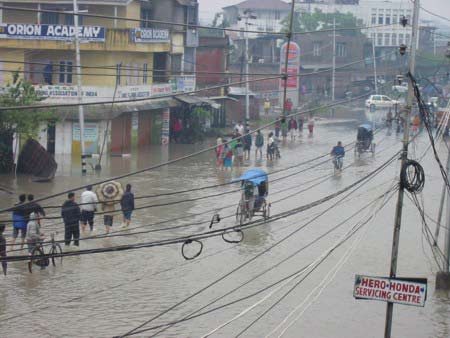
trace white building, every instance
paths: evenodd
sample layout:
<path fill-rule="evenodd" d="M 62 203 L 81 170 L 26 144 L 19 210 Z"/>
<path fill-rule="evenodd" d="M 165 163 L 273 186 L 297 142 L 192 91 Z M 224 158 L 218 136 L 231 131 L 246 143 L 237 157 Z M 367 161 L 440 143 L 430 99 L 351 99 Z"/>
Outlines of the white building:
<path fill-rule="evenodd" d="M 308 12 L 313 13 L 316 9 L 326 13 L 338 12 L 345 13 L 351 13 L 358 19 L 362 20 L 363 25 L 369 27 L 373 27 L 363 31 L 369 38 L 374 39 L 375 46 L 380 47 L 396 47 L 402 44 L 409 45 L 411 40 L 411 30 L 413 3 L 409 1 L 393 0 L 389 1 L 383 0 L 366 0 L 350 1 L 336 0 L 335 4 L 333 0 L 325 0 L 309 1 L 302 0 L 306 2 L 301 2 L 296 5 L 296 11 Z M 409 26 L 404 27 L 399 24 L 399 20 L 404 16 L 407 18 Z M 352 4 L 341 4 L 346 2 L 352 2 Z M 383 27 L 374 27 L 373 26 L 387 25 Z"/>
<path fill-rule="evenodd" d="M 286 2 L 279 0 L 247 0 L 235 5 L 229 6 L 223 8 L 224 20 L 229 23 L 230 27 L 234 29 L 245 30 L 245 19 L 239 20 L 239 18 L 244 18 L 248 10 L 253 15 L 257 17 L 254 19 L 250 19 L 248 29 L 253 31 L 268 32 L 278 32 L 283 28 L 282 23 L 288 16 L 290 11 L 291 5 Z M 254 37 L 258 34 L 254 33 L 249 35 L 249 37 Z"/>

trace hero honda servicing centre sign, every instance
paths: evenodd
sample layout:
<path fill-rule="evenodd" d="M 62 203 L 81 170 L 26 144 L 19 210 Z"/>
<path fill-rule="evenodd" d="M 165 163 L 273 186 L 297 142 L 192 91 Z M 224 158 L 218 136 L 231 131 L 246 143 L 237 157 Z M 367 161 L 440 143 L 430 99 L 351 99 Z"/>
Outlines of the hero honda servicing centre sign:
<path fill-rule="evenodd" d="M 382 301 L 413 306 L 424 307 L 427 293 L 427 279 L 393 279 L 387 278 L 356 275 L 353 294 L 356 299 L 366 299 Z"/>
<path fill-rule="evenodd" d="M 41 25 L 35 24 L 0 24 L 0 38 L 6 39 L 43 40 L 48 40 L 71 41 L 75 35 L 75 26 L 45 24 Z M 90 42 L 105 42 L 105 28 L 97 26 L 80 26 L 78 29 L 78 35 L 81 41 Z"/>

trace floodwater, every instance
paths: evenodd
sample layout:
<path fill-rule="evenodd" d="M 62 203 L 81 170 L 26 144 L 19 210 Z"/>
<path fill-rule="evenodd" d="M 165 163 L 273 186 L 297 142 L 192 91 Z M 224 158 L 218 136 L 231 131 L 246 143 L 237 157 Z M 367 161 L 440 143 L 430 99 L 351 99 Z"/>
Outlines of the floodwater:
<path fill-rule="evenodd" d="M 296 229 L 305 226 L 291 237 L 213 286 L 150 323 L 146 328 L 180 319 L 256 276 L 322 235 L 362 207 L 390 189 L 399 172 L 399 162 L 395 162 L 335 207 L 308 224 L 312 217 L 332 206 L 341 197 L 285 218 L 255 227 L 244 232 L 244 240 L 238 244 L 227 244 L 220 236 L 203 240 L 203 253 L 194 261 L 185 261 L 181 254 L 181 244 L 64 258 L 63 264 L 29 274 L 25 262 L 10 263 L 7 277 L 1 276 L 0 305 L 0 337 L 110 337 L 123 334 L 182 300 L 273 245 Z M 276 337 L 290 324 L 283 337 L 383 337 L 386 304 L 382 302 L 355 300 L 352 294 L 355 274 L 388 276 L 396 193 L 392 198 L 380 212 L 374 213 L 381 203 L 375 204 L 290 259 L 210 306 L 207 310 L 249 295 L 298 270 L 316 260 L 359 222 L 373 216 L 373 220 L 336 250 L 309 275 L 303 274 L 280 288 L 275 287 L 255 296 L 200 317 L 176 325 L 159 334 L 160 337 L 200 337 L 252 306 L 249 311 L 214 333 L 211 337 L 235 337 L 298 282 L 305 278 L 287 297 L 243 333 L 241 337 L 264 337 L 286 319 L 285 324 L 270 336 Z M 289 139 L 281 147 L 282 159 L 269 163 L 264 159 L 246 161 L 243 168 L 224 173 L 217 170 L 213 152 L 122 180 L 132 184 L 136 197 L 229 182 L 247 168 L 258 167 L 270 172 L 288 167 L 328 152 L 340 138 L 345 144 L 356 139 L 356 125 L 317 125 L 313 138 L 305 131 L 293 141 Z M 436 265 L 422 231 L 418 212 L 409 200 L 405 198 L 397 276 L 428 278 L 428 297 L 424 308 L 394 305 L 393 337 L 442 338 L 450 336 L 450 295 L 434 292 Z M 291 175 L 321 161 L 270 175 L 270 197 L 272 215 L 309 203 L 346 187 L 389 159 L 400 149 L 400 137 L 381 131 L 376 137 L 376 155 L 365 154 L 357 160 L 351 150 L 345 158 L 344 166 L 352 165 L 339 174 L 334 175 L 331 163 L 327 162 L 312 169 Z M 239 198 L 238 191 L 227 194 L 163 207 L 145 208 L 134 213 L 132 225 L 126 236 L 83 240 L 80 249 L 86 249 L 154 241 L 208 231 L 209 221 L 216 211 L 223 217 L 233 214 Z M 58 176 L 52 183 L 33 183 L 26 179 L 2 178 L 2 186 L 17 192 L 30 192 L 42 196 L 142 168 L 187 154 L 205 147 L 206 145 L 173 145 L 165 152 L 159 147 L 124 158 L 108 158 L 101 176 L 79 177 L 79 167 L 60 166 Z M 427 176 L 426 185 L 422 196 L 427 214 L 436 220 L 442 181 L 423 134 L 411 147 L 413 159 L 425 155 L 423 161 Z M 174 196 L 136 200 L 137 207 L 191 199 L 236 189 L 235 184 Z M 56 230 L 60 239 L 64 230 L 59 220 L 45 220 L 43 230 L 48 234 Z M 229 217 L 214 225 L 214 229 L 234 225 L 234 217 Z M 16 196 L 4 194 L 1 200 L 1 207 L 11 206 Z M 65 198 L 58 197 L 41 204 L 59 206 Z M 167 230 L 163 228 L 201 221 L 206 223 Z M 147 338 L 158 331 L 152 330 L 135 336 Z M 101 217 L 97 216 L 97 233 L 102 235 Z M 150 226 L 155 223 L 181 217 L 185 219 Z M 185 250 L 189 254 L 195 254 L 194 243 Z M 59 209 L 47 209 L 50 215 L 59 215 Z M 113 228 L 118 230 L 120 223 L 118 215 Z M 163 230 L 137 234 L 132 232 L 162 229 Z M 429 222 L 433 234 L 435 225 Z M 440 244 L 445 233 L 441 230 Z M 287 175 L 291 177 L 274 181 Z"/>

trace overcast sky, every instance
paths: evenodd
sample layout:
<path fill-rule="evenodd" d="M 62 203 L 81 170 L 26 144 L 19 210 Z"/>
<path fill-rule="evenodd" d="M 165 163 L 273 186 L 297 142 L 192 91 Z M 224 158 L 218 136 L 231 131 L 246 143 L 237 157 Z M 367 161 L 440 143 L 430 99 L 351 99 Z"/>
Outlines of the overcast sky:
<path fill-rule="evenodd" d="M 199 10 L 200 12 L 200 19 L 203 21 L 207 20 L 211 21 L 214 16 L 214 14 L 221 11 L 221 8 L 227 6 L 242 2 L 244 0 L 199 0 L 200 6 Z M 450 0 L 422 0 L 421 5 L 425 8 L 429 10 L 437 13 L 450 19 Z M 421 15 L 421 19 L 428 19 L 431 17 L 422 11 Z M 395 0 L 400 3 L 410 1 L 408 0 Z M 450 25 L 449 21 L 446 23 Z"/>

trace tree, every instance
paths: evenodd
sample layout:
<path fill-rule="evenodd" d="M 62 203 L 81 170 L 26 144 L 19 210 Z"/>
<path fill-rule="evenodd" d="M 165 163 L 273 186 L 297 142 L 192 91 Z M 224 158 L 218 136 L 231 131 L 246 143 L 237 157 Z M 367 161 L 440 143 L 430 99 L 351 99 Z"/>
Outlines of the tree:
<path fill-rule="evenodd" d="M 304 12 L 295 12 L 293 24 L 293 32 L 311 32 L 319 30 L 333 29 L 333 19 L 336 18 L 336 29 L 347 28 L 354 28 L 362 25 L 362 20 L 358 19 L 350 13 L 342 13 L 338 12 L 332 13 L 324 13 L 317 9 L 312 13 Z M 342 30 L 340 34 L 356 36 L 362 35 L 361 30 L 358 29 L 354 30 Z M 283 20 L 282 24 L 283 26 L 282 31 L 287 32 L 289 29 L 289 16 Z"/>
<path fill-rule="evenodd" d="M 14 162 L 13 159 L 13 138 L 15 134 L 26 139 L 36 137 L 38 133 L 40 124 L 47 121 L 55 120 L 55 115 L 51 112 L 40 109 L 34 110 L 22 110 L 14 109 L 14 107 L 32 105 L 42 100 L 36 93 L 34 88 L 30 82 L 20 79 L 18 73 L 14 73 L 12 83 L 7 85 L 0 97 L 0 107 L 10 107 L 12 109 L 0 111 L 0 172 L 6 173 L 12 171 Z"/>

